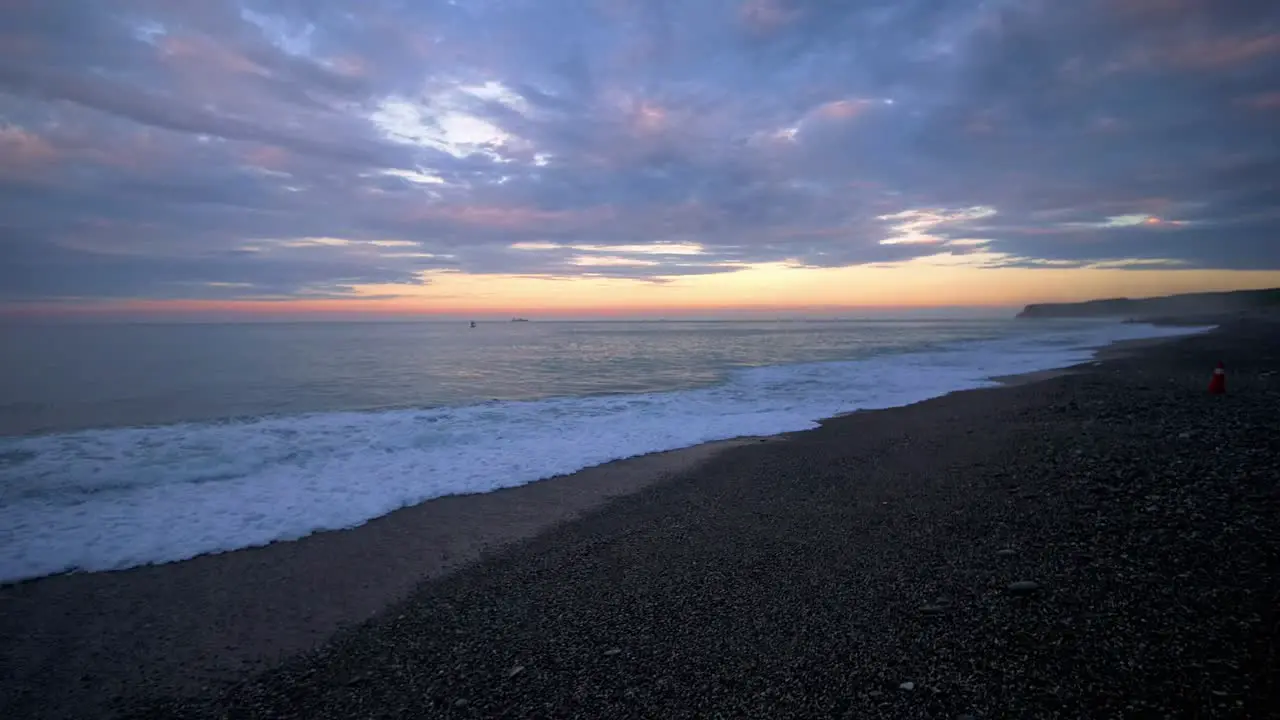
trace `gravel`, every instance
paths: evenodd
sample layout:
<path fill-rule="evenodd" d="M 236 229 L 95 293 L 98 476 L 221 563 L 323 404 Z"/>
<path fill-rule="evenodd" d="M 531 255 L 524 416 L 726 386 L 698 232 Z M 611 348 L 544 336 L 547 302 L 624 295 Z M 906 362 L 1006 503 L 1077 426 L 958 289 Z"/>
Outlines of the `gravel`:
<path fill-rule="evenodd" d="M 878 718 L 1279 717 L 1277 629 L 1280 624 L 1280 330 L 1257 319 L 1038 383 L 957 394 L 905 408 L 846 416 L 782 442 L 749 445 L 726 452 L 683 479 L 650 488 L 445 578 L 425 583 L 405 601 L 314 651 L 220 693 L 131 703 L 120 709 L 137 718 L 555 718 L 828 717 Z M 1230 395 L 1210 398 L 1204 390 L 1219 358 L 1228 363 Z"/>

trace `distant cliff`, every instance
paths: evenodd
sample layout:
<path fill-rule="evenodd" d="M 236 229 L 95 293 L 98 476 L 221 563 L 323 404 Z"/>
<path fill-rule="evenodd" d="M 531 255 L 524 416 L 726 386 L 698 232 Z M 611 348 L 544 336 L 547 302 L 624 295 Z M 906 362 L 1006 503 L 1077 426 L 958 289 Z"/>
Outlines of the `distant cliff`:
<path fill-rule="evenodd" d="M 1197 317 L 1221 314 L 1267 310 L 1280 311 L 1280 288 L 1264 290 L 1187 294 L 1153 298 L 1133 299 L 1124 298 L 1099 300 L 1077 303 L 1037 304 L 1027 305 L 1017 318 L 1071 318 L 1112 317 L 1139 318 L 1166 317 Z"/>

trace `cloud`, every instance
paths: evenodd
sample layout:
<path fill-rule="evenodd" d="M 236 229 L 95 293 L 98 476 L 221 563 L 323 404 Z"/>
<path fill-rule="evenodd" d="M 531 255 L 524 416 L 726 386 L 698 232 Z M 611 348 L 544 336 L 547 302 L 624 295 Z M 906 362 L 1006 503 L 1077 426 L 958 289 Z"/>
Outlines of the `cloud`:
<path fill-rule="evenodd" d="M 51 144 L 44 138 L 18 127 L 10 126 L 0 126 L 0 174 L 6 174 L 16 178 L 21 176 L 40 172 L 55 161 L 57 154 Z"/>
<path fill-rule="evenodd" d="M 964 245 L 973 245 L 973 242 L 952 238 L 944 229 L 962 229 L 972 222 L 996 215 L 995 208 L 979 206 L 953 210 L 945 209 L 913 209 L 876 217 L 876 219 L 889 223 L 892 233 L 880 240 L 881 245 L 910 244 L 936 245 L 941 244 Z"/>
<path fill-rule="evenodd" d="M 1268 92 L 1262 92 L 1243 97 L 1238 99 L 1239 103 L 1254 109 L 1271 111 L 1280 110 L 1280 90 Z"/>
<path fill-rule="evenodd" d="M 14 0 L 0 4 L 0 271 L 6 299 L 352 296 L 363 286 L 412 286 L 430 269 L 497 275 L 622 277 L 653 281 L 781 263 L 809 268 L 912 261 L 1051 267 L 1280 269 L 1280 246 L 1271 230 L 1280 214 L 1280 146 L 1273 128 L 1280 89 L 1280 10 L 1265 3 L 1214 3 L 1207 0 L 1086 0 L 1078 3 L 947 0 L 651 2 L 417 3 L 371 0 L 357 13 L 337 0 L 212 0 L 195 4 L 137 0 L 78 5 Z"/>
<path fill-rule="evenodd" d="M 420 284 L 420 270 L 442 266 L 431 257 L 406 258 L 402 253 L 380 252 L 384 246 L 351 247 L 349 242 L 329 242 L 268 241 L 250 249 L 169 256 L 154 254 L 119 254 L 81 248 L 71 248 L 31 239 L 12 248 L 0 270 L 0 300 L 70 297 L 75 298 L 277 298 L 297 295 L 311 297 L 358 297 L 354 287 L 367 284 Z"/>
<path fill-rule="evenodd" d="M 798 10 L 783 0 L 746 0 L 739 5 L 739 16 L 744 25 L 752 31 L 763 34 L 772 32 L 796 19 L 800 14 Z"/>

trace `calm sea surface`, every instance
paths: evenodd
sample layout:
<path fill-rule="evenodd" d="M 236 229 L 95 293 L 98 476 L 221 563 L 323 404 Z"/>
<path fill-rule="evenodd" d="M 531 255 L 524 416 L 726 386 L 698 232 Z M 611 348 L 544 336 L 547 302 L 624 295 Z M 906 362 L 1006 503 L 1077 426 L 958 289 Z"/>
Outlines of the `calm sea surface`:
<path fill-rule="evenodd" d="M 605 393 L 642 393 L 690 388 L 722 382 L 737 368 L 862 358 L 881 353 L 921 349 L 963 339 L 1000 338 L 1027 331 L 1027 326 L 1008 320 L 975 321 L 487 323 L 470 330 L 465 323 L 421 323 L 169 324 L 24 326 L 4 329 L 7 337 L 0 352 L 0 435 L 280 414 L 468 404 L 488 400 L 520 400 Z"/>

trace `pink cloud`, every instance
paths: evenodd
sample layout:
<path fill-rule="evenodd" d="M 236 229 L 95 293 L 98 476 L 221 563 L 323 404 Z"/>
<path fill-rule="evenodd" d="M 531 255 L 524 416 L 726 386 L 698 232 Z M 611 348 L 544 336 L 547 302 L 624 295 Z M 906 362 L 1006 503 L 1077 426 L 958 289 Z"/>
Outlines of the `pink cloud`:
<path fill-rule="evenodd" d="M 580 160 L 597 167 L 608 168 L 624 167 L 656 152 L 667 152 L 688 157 L 708 158 L 724 151 L 715 141 L 731 131 L 736 109 L 728 107 L 708 108 L 692 107 L 666 97 L 661 100 L 635 95 L 624 89 L 605 90 L 601 106 L 601 120 L 584 128 Z"/>
<path fill-rule="evenodd" d="M 1107 116 L 1100 116 L 1092 120 L 1089 124 L 1089 129 L 1094 132 L 1105 134 L 1117 133 L 1123 130 L 1125 126 L 1123 122 L 1115 117 Z"/>
<path fill-rule="evenodd" d="M 648 134 L 662 130 L 667 125 L 668 111 L 655 103 L 647 101 L 642 101 L 635 106 L 628 118 L 633 131 L 642 134 Z"/>
<path fill-rule="evenodd" d="M 13 34 L 0 34 L 0 57 L 7 57 L 14 58 L 21 57 L 25 58 L 36 54 L 40 48 L 39 44 L 32 38 Z"/>
<path fill-rule="evenodd" d="M 1280 110 L 1280 91 L 1272 91 L 1258 94 L 1238 99 L 1237 104 L 1260 110 Z"/>
<path fill-rule="evenodd" d="M 264 74 L 265 70 L 256 63 L 237 52 L 203 36 L 166 36 L 160 44 L 160 51 L 162 58 L 180 65 L 189 66 L 198 66 L 206 70 L 212 68 L 230 73 Z"/>
<path fill-rule="evenodd" d="M 1102 67 L 1101 74 L 1126 71 L 1170 67 L 1187 70 L 1207 71 L 1227 69 L 1254 62 L 1275 54 L 1280 54 L 1280 33 L 1249 37 L 1237 37 L 1229 36 L 1187 39 L 1174 37 L 1165 37 L 1158 46 L 1154 44 L 1139 49 Z"/>
<path fill-rule="evenodd" d="M 56 160 L 59 154 L 48 141 L 40 136 L 15 126 L 0 127 L 0 173 L 22 176 L 49 168 Z"/>
<path fill-rule="evenodd" d="M 147 127 L 133 127 L 104 137 L 102 128 L 94 124 L 95 120 L 84 112 L 71 108 L 63 108 L 56 129 L 49 131 L 47 139 L 65 159 L 92 163 L 129 170 L 153 169 L 177 157 L 178 153 L 174 147 L 174 139 L 170 134 Z"/>
<path fill-rule="evenodd" d="M 190 100 L 200 104 L 217 106 L 220 110 L 246 114 L 261 110 L 262 96 L 255 85 L 244 83 L 245 77 L 254 78 L 267 75 L 267 70 L 232 49 L 221 46 L 211 39 L 199 36 L 168 36 L 159 43 L 159 60 L 172 77 L 172 83 Z"/>
<path fill-rule="evenodd" d="M 965 122 L 963 129 L 965 133 L 973 135 L 988 135 L 996 132 L 996 113 L 989 111 L 980 111 L 971 115 Z"/>
<path fill-rule="evenodd" d="M 1170 15 L 1182 13 L 1204 6 L 1204 0 L 1112 0 L 1105 5 L 1117 13 L 1129 15 Z"/>
<path fill-rule="evenodd" d="M 188 106 L 211 109 L 217 115 L 256 119 L 297 134 L 299 127 L 308 127 L 307 133 L 314 137 L 321 136 L 349 120 L 334 113 L 300 104 L 275 91 L 270 83 L 275 71 L 272 66 L 261 64 L 232 46 L 221 44 L 217 39 L 202 35 L 170 35 L 158 42 L 157 58 L 168 75 L 167 80 L 173 91 Z M 349 58 L 338 64 L 348 72 L 357 72 L 362 66 L 356 60 Z"/>
<path fill-rule="evenodd" d="M 658 207 L 644 212 L 641 218 L 636 219 L 637 225 L 651 228 L 654 233 L 666 235 L 687 233 L 692 234 L 698 233 L 725 220 L 725 214 L 722 210 L 710 207 L 698 201 L 689 201 L 680 204 Z"/>
<path fill-rule="evenodd" d="M 84 153 L 86 157 L 106 165 L 135 170 L 155 169 L 174 161 L 181 162 L 180 154 L 176 149 L 171 138 L 167 138 L 164 132 L 148 128 L 144 128 L 128 134 L 124 141 L 117 146 L 96 147 L 92 145 L 87 145 Z"/>
<path fill-rule="evenodd" d="M 1161 215 L 1170 213 L 1175 204 L 1172 199 L 1163 197 L 1147 197 L 1126 201 L 1118 201 L 1114 204 L 1119 207 L 1128 207 L 1132 210 L 1150 215 Z"/>
<path fill-rule="evenodd" d="M 328 62 L 329 67 L 335 72 L 349 78 L 366 78 L 369 74 L 370 68 L 368 63 L 360 57 L 352 56 L 338 56 L 340 57 L 331 58 Z"/>
<path fill-rule="evenodd" d="M 622 20 L 633 15 L 635 11 L 635 6 L 632 0 L 594 0 L 591 4 L 592 8 L 614 21 Z"/>
<path fill-rule="evenodd" d="M 759 33 L 768 33 L 788 24 L 800 14 L 796 11 L 786 6 L 784 0 L 746 0 L 739 6 L 739 16 L 742 22 L 750 29 Z"/>
<path fill-rule="evenodd" d="M 243 158 L 248 165 L 266 170 L 281 172 L 286 171 L 291 158 L 290 153 L 276 146 L 258 145 L 243 153 Z"/>
<path fill-rule="evenodd" d="M 544 210 L 539 208 L 462 205 L 442 205 L 411 211 L 409 219 L 414 221 L 441 220 L 460 225 L 481 228 L 509 230 L 564 230 L 588 227 L 611 218 L 615 215 L 614 208 L 603 206 L 580 211 L 568 210 Z"/>
<path fill-rule="evenodd" d="M 1280 32 L 1246 39 L 1241 38 L 1225 37 L 1191 43 L 1171 51 L 1171 58 L 1175 63 L 1187 67 L 1202 69 L 1212 69 L 1238 65 L 1254 61 L 1272 54 L 1280 53 Z"/>
<path fill-rule="evenodd" d="M 814 110 L 814 116 L 830 119 L 852 119 L 864 114 L 872 105 L 872 101 L 861 99 L 850 100 L 846 99 L 824 103 Z"/>
<path fill-rule="evenodd" d="M 785 226 L 775 229 L 771 234 L 779 238 L 822 238 L 845 237 L 853 234 L 854 230 L 847 227 L 790 228 Z"/>

